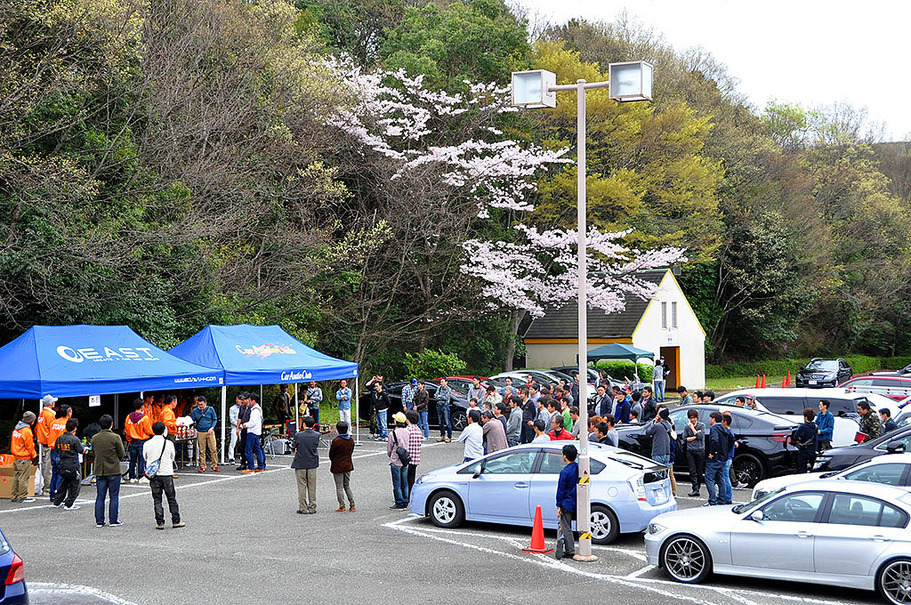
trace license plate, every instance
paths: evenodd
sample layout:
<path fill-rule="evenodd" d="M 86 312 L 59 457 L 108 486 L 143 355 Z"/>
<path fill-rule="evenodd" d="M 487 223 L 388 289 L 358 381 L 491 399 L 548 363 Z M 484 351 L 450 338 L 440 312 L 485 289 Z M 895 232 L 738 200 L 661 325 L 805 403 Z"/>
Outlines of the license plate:
<path fill-rule="evenodd" d="M 816 385 L 817 384 L 817 380 L 810 380 L 809 379 L 808 384 L 812 385 Z"/>
<path fill-rule="evenodd" d="M 656 504 L 662 504 L 667 502 L 668 498 L 667 493 L 663 490 L 658 491 L 657 489 L 654 493 Z"/>

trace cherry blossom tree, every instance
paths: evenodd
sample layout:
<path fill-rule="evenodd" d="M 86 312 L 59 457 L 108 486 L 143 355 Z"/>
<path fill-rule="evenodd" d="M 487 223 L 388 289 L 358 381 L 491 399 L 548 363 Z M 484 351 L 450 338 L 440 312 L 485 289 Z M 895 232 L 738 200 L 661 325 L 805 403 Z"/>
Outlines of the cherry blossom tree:
<path fill-rule="evenodd" d="M 465 96 L 425 89 L 421 77 L 410 77 L 403 72 L 368 73 L 336 63 L 335 67 L 354 100 L 328 120 L 347 135 L 347 141 L 365 158 L 360 170 L 383 176 L 397 202 L 406 201 L 407 211 L 398 203 L 387 204 L 401 215 L 387 219 L 396 231 L 396 223 L 420 222 L 417 232 L 400 229 L 389 238 L 412 237 L 426 245 L 399 246 L 398 281 L 412 279 L 419 284 L 423 304 L 414 305 L 412 320 L 425 335 L 432 326 L 462 317 L 473 308 L 509 312 L 514 331 L 526 313 L 539 318 L 547 305 L 559 304 L 576 296 L 576 232 L 531 224 L 537 180 L 547 170 L 569 162 L 569 148 L 550 149 L 508 138 L 499 126 L 510 119 L 509 90 L 492 84 L 467 84 L 469 92 Z M 627 296 L 651 297 L 655 286 L 636 277 L 636 272 L 681 261 L 683 251 L 671 248 L 645 252 L 632 251 L 622 244 L 627 232 L 604 233 L 588 231 L 588 304 L 607 313 L 622 311 Z M 441 255 L 446 259 L 446 271 L 434 274 L 433 267 L 440 268 Z"/>

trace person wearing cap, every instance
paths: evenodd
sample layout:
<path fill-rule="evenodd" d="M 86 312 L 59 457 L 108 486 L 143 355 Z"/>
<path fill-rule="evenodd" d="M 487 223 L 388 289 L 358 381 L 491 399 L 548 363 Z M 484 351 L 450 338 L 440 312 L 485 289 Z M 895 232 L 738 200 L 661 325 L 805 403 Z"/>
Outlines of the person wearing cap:
<path fill-rule="evenodd" d="M 42 474 L 43 484 L 40 496 L 47 496 L 50 494 L 51 472 L 51 466 L 50 455 L 54 445 L 48 441 L 49 437 L 50 428 L 54 421 L 55 417 L 54 406 L 58 399 L 50 395 L 45 395 L 41 401 L 41 410 L 35 426 L 35 431 L 39 447 L 40 469 Z"/>
<path fill-rule="evenodd" d="M 408 383 L 403 386 L 401 394 L 403 407 L 405 411 L 413 409 L 414 405 L 413 401 L 415 392 L 416 392 L 418 383 L 417 379 L 413 378 Z"/>
<path fill-rule="evenodd" d="M 571 444 L 567 444 L 562 449 L 562 456 L 565 467 L 560 471 L 556 493 L 556 502 L 559 525 L 558 532 L 564 537 L 564 557 L 573 558 L 575 549 L 574 538 L 572 528 L 572 521 L 576 515 L 577 497 L 576 485 L 579 479 L 578 466 L 575 461 L 577 457 L 577 448 Z"/>
<path fill-rule="evenodd" d="M 31 466 L 37 465 L 38 456 L 35 450 L 32 426 L 36 420 L 35 414 L 27 410 L 23 415 L 21 420 L 15 427 L 12 433 L 10 451 L 14 458 L 14 474 L 11 501 L 15 503 L 35 502 L 36 498 L 28 496 L 28 485 Z"/>
<path fill-rule="evenodd" d="M 387 440 L 387 455 L 390 466 L 394 499 L 394 503 L 390 510 L 406 510 L 410 496 L 408 480 L 408 465 L 398 456 L 398 448 L 408 449 L 409 441 L 409 433 L 407 427 L 407 418 L 401 411 L 393 415 L 395 426 L 389 433 Z"/>
<path fill-rule="evenodd" d="M 756 410 L 756 403 L 755 396 L 751 394 L 747 394 L 745 398 L 744 408 Z"/>
<path fill-rule="evenodd" d="M 413 399 L 414 409 L 417 413 L 419 417 L 419 424 L 422 431 L 424 440 L 430 440 L 429 421 L 429 394 L 425 387 L 425 382 L 422 380 L 417 382 L 417 389 L 414 393 Z"/>
<path fill-rule="evenodd" d="M 316 425 L 315 419 L 309 415 L 301 419 L 305 428 L 297 432 L 294 437 L 294 446 L 295 454 L 291 467 L 295 473 L 296 484 L 298 489 L 298 514 L 315 514 L 317 509 L 316 493 L 317 471 L 319 464 L 319 456 L 317 450 L 319 444 L 320 434 L 312 428 Z"/>

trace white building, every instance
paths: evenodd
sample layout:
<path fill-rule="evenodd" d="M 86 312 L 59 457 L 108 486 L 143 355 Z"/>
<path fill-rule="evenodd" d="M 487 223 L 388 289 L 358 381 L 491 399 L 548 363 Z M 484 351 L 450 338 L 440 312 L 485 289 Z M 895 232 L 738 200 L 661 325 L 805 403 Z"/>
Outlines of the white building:
<path fill-rule="evenodd" d="M 682 384 L 691 390 L 705 388 L 705 333 L 671 270 L 642 272 L 636 277 L 658 284 L 658 289 L 651 300 L 645 301 L 633 296 L 627 298 L 626 310 L 609 315 L 598 309 L 588 309 L 588 350 L 610 343 L 628 344 L 664 357 L 671 370 L 666 387 L 668 393 Z M 558 309 L 547 310 L 544 317 L 534 320 L 525 334 L 526 364 L 527 368 L 544 368 L 577 364 L 578 345 L 577 304 L 573 301 Z"/>

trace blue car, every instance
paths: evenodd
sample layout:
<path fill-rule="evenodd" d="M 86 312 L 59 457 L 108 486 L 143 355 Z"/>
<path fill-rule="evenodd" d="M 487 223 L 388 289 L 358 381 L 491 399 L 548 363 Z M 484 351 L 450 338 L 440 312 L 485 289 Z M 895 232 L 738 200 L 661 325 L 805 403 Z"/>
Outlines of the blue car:
<path fill-rule="evenodd" d="M 0 594 L 0 605 L 27 605 L 29 601 L 24 576 L 23 561 L 12 549 L 5 536 L 0 530 L 0 577 L 6 578 Z"/>
<path fill-rule="evenodd" d="M 572 441 L 556 441 L 515 446 L 467 463 L 456 464 L 432 471 L 418 478 L 411 492 L 410 512 L 429 517 L 438 527 L 453 528 L 467 520 L 532 527 L 537 506 L 542 508 L 544 527 L 556 529 L 556 490 L 559 473 L 563 467 L 562 447 Z M 620 533 L 643 532 L 654 516 L 678 509 L 672 494 L 667 468 L 645 457 L 615 448 L 598 444 L 590 444 L 591 474 L 591 526 L 593 543 L 607 544 L 616 540 Z"/>

